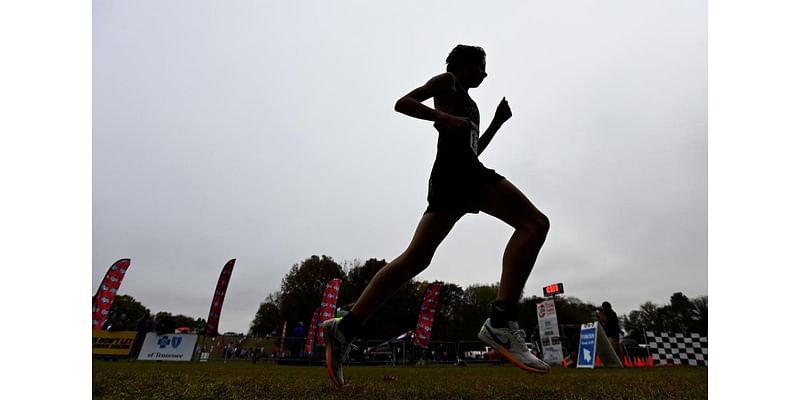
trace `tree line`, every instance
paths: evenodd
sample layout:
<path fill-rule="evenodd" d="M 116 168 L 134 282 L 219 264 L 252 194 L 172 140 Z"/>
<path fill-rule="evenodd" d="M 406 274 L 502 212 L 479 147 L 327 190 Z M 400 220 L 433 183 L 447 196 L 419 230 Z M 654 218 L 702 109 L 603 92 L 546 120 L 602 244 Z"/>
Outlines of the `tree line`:
<path fill-rule="evenodd" d="M 350 308 L 372 278 L 388 262 L 372 258 L 364 262 L 356 260 L 341 265 L 326 255 L 314 256 L 293 265 L 283 279 L 279 290 L 268 295 L 261 304 L 249 328 L 248 335 L 265 336 L 279 332 L 285 321 L 289 332 L 299 321 L 308 326 L 314 311 L 320 304 L 325 285 L 333 278 L 342 279 L 337 305 L 346 310 Z M 431 339 L 437 341 L 475 340 L 478 328 L 489 314 L 491 305 L 497 294 L 498 284 L 476 284 L 463 288 L 457 284 L 443 282 L 443 289 L 440 295 Z M 681 292 L 672 294 L 669 304 L 660 306 L 648 301 L 627 315 L 619 315 L 620 324 L 625 333 L 641 342 L 644 331 L 676 333 L 698 333 L 706 337 L 708 323 L 707 296 L 690 299 Z M 371 339 L 382 339 L 397 336 L 415 327 L 421 301 L 425 291 L 431 282 L 412 280 L 401 287 L 370 319 L 362 336 Z M 560 296 L 555 298 L 559 324 L 575 330 L 583 323 L 597 320 L 597 305 L 569 296 Z M 544 297 L 533 295 L 521 298 L 518 308 L 521 328 L 530 333 L 538 330 L 537 305 Z"/>
<path fill-rule="evenodd" d="M 149 309 L 130 295 L 117 295 L 109 311 L 109 317 L 104 326 L 104 328 L 118 324 L 122 325 L 121 330 L 135 331 L 142 326 L 144 321 L 150 321 L 148 325 L 149 329 L 158 333 L 174 333 L 177 328 L 187 327 L 194 332 L 201 334 L 205 334 L 206 320 L 202 318 L 196 318 L 180 314 L 175 315 L 166 311 L 161 311 L 153 315 Z"/>
<path fill-rule="evenodd" d="M 292 266 L 282 280 L 280 289 L 268 295 L 260 305 L 249 327 L 248 335 L 261 337 L 280 333 L 283 323 L 287 323 L 287 333 L 301 321 L 307 327 L 315 310 L 320 304 L 325 285 L 333 278 L 342 279 L 337 305 L 345 310 L 350 308 L 372 278 L 388 262 L 372 258 L 364 262 L 355 260 L 339 264 L 330 257 L 314 255 Z M 439 297 L 432 335 L 434 341 L 474 340 L 478 328 L 489 314 L 491 305 L 497 294 L 498 284 L 476 284 L 463 288 L 457 284 L 443 282 L 443 289 Z M 708 325 L 708 297 L 689 298 L 680 292 L 675 292 L 667 305 L 658 305 L 650 301 L 643 303 L 638 310 L 619 316 L 620 324 L 626 335 L 643 342 L 643 331 L 676 333 L 697 333 L 707 337 Z M 370 318 L 362 336 L 369 339 L 384 339 L 397 336 L 415 327 L 422 298 L 430 282 L 412 280 L 405 284 Z M 206 319 L 161 311 L 152 316 L 149 309 L 129 295 L 118 295 L 111 307 L 107 325 L 114 324 L 125 313 L 123 324 L 127 330 L 136 330 L 142 320 L 151 320 L 151 329 L 160 333 L 172 333 L 179 327 L 187 327 L 199 334 L 205 334 Z M 555 298 L 559 324 L 574 331 L 583 323 L 597 320 L 597 305 L 569 296 L 559 296 Z M 518 308 L 521 328 L 530 334 L 538 330 L 536 306 L 544 297 L 532 295 L 521 298 Z"/>

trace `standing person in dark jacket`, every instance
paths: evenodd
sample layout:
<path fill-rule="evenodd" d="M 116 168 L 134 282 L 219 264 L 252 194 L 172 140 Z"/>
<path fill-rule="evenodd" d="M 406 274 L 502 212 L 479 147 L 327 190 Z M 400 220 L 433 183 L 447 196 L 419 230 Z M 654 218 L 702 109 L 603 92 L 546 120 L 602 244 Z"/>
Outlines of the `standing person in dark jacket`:
<path fill-rule="evenodd" d="M 622 333 L 617 315 L 609 302 L 605 301 L 598 310 L 599 312 L 599 321 L 614 350 L 622 361 L 623 355 L 620 344 L 620 337 Z"/>
<path fill-rule="evenodd" d="M 306 335 L 306 331 L 303 325 L 302 321 L 293 329 L 292 333 L 293 341 L 292 340 L 291 354 L 292 358 L 301 357 L 303 353 L 303 349 Z"/>
<path fill-rule="evenodd" d="M 137 332 L 136 337 L 133 348 L 131 354 L 132 357 L 137 357 L 141 349 L 143 343 L 148 332 L 153 331 L 154 325 L 149 312 L 146 312 L 137 323 Z"/>

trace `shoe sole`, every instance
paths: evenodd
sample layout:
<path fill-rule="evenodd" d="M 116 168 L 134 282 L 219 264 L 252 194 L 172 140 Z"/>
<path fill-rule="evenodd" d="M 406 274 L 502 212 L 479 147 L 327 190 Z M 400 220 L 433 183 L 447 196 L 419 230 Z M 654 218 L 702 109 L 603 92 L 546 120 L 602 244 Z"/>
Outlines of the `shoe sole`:
<path fill-rule="evenodd" d="M 503 347 L 494 343 L 494 341 L 487 341 L 483 335 L 479 335 L 479 338 L 503 356 L 507 360 L 517 367 L 527 372 L 532 373 L 540 374 L 544 375 L 549 373 L 549 369 L 544 369 L 532 367 L 526 365 L 520 362 L 514 358 L 512 354 Z"/>
<path fill-rule="evenodd" d="M 334 386 L 338 388 L 342 386 L 338 381 L 332 367 L 331 362 L 333 354 L 332 353 L 332 343 L 329 338 L 331 336 L 324 330 L 325 335 L 326 353 L 326 367 L 328 375 L 334 385 Z"/>

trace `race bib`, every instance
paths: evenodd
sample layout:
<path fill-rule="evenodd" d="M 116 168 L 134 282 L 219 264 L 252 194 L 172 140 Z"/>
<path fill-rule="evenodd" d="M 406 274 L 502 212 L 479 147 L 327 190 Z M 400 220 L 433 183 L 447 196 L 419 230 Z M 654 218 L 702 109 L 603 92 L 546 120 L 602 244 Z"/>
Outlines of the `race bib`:
<path fill-rule="evenodd" d="M 478 147 L 479 133 L 479 129 L 477 125 L 473 123 L 471 123 L 470 134 L 469 136 L 470 140 L 470 146 L 472 150 L 477 157 L 478 154 Z"/>

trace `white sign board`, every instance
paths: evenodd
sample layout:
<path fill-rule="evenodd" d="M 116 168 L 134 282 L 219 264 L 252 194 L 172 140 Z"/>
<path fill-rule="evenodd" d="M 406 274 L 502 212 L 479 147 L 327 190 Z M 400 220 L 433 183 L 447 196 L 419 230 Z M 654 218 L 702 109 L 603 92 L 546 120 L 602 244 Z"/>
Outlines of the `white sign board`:
<path fill-rule="evenodd" d="M 139 354 L 138 360 L 183 361 L 191 361 L 197 338 L 197 334 L 165 334 L 159 335 L 154 332 L 149 332 L 146 336 Z"/>
<path fill-rule="evenodd" d="M 556 311 L 554 300 L 550 299 L 541 302 L 537 304 L 537 313 L 539 324 L 539 331 L 542 344 L 543 360 L 549 364 L 559 365 L 563 359 L 563 353 L 560 341 L 560 336 Z"/>

